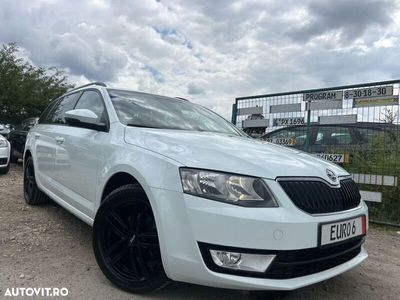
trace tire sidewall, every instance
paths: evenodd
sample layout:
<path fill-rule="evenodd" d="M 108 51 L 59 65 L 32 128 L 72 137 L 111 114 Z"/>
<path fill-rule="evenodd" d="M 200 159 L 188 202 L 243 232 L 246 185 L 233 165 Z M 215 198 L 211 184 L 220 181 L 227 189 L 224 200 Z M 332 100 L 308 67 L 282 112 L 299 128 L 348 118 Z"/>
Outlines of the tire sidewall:
<path fill-rule="evenodd" d="M 93 247 L 96 260 L 100 268 L 104 274 L 113 284 L 126 291 L 136 293 L 140 293 L 153 292 L 160 289 L 166 285 L 168 281 L 168 279 L 163 268 L 161 268 L 160 273 L 152 279 L 141 282 L 136 282 L 124 279 L 120 276 L 116 276 L 115 272 L 111 268 L 105 261 L 102 247 L 103 229 L 107 213 L 112 210 L 113 206 L 133 201 L 137 201 L 144 202 L 151 208 L 150 204 L 147 199 L 142 189 L 138 188 L 134 185 L 130 185 L 130 188 L 123 187 L 123 189 L 120 188 L 108 195 L 101 205 L 96 214 L 93 226 Z"/>
<path fill-rule="evenodd" d="M 32 157 L 28 157 L 25 163 L 24 164 L 24 170 L 23 174 L 24 178 L 23 179 L 23 191 L 25 202 L 28 204 L 32 204 L 33 199 L 32 198 L 34 198 L 35 189 L 37 189 L 36 183 L 35 170 Z M 26 192 L 25 185 L 25 179 L 27 168 L 30 165 L 32 165 L 33 172 L 35 179 L 35 181 L 33 182 L 32 193 L 31 198 L 30 200 Z"/>

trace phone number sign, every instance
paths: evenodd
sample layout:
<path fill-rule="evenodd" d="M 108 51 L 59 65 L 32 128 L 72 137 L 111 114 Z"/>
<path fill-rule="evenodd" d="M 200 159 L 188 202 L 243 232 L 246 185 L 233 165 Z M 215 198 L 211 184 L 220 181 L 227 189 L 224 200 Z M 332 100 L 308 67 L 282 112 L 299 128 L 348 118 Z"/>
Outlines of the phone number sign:
<path fill-rule="evenodd" d="M 274 119 L 273 124 L 275 126 L 280 126 L 297 125 L 302 125 L 305 123 L 304 118 L 305 117 L 294 117 L 292 118 L 278 118 Z"/>
<path fill-rule="evenodd" d="M 344 99 L 359 99 L 366 98 L 381 97 L 392 96 L 393 94 L 393 86 L 378 86 L 380 87 L 362 88 L 363 89 L 346 90 L 344 93 Z"/>

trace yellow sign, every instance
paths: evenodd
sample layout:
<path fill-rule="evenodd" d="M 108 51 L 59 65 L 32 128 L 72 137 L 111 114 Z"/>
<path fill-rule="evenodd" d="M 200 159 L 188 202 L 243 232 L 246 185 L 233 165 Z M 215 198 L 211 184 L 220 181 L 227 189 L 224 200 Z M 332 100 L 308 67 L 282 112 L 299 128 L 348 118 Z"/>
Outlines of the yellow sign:
<path fill-rule="evenodd" d="M 396 105 L 399 103 L 399 99 L 397 95 L 396 97 L 392 97 L 388 98 L 387 97 L 383 98 L 372 98 L 354 99 L 353 102 L 353 107 L 355 108 L 362 107 L 377 106 Z"/>
<path fill-rule="evenodd" d="M 321 153 L 320 153 L 314 153 L 316 154 L 311 154 L 319 158 L 327 160 L 332 162 L 339 163 L 349 163 L 350 159 L 350 157 L 348 153 L 340 154 Z"/>

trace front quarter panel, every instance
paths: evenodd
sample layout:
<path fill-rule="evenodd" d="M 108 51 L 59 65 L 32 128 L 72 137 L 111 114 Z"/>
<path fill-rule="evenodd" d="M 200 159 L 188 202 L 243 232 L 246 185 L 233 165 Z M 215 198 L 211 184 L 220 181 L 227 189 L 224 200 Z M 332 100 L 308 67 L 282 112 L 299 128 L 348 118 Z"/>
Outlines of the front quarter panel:
<path fill-rule="evenodd" d="M 122 142 L 121 144 L 113 144 L 102 147 L 103 164 L 99 168 L 98 190 L 96 208 L 100 206 L 104 189 L 107 183 L 113 175 L 122 172 L 127 173 L 134 177 L 145 190 L 148 195 L 149 187 L 177 191 L 182 191 L 180 180 L 179 169 L 180 163 L 155 153 L 142 148 L 131 145 L 127 145 Z"/>

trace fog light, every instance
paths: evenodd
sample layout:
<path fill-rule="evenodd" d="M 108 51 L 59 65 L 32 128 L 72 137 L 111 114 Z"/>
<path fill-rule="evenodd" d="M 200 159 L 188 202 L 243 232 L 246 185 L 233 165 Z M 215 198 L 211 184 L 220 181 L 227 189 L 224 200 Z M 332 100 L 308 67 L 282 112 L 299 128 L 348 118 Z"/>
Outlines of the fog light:
<path fill-rule="evenodd" d="M 258 272 L 265 272 L 275 257 L 275 255 L 270 255 L 252 254 L 232 252 L 227 251 L 215 250 L 209 250 L 213 261 L 217 266 L 225 268 L 238 270 Z"/>

